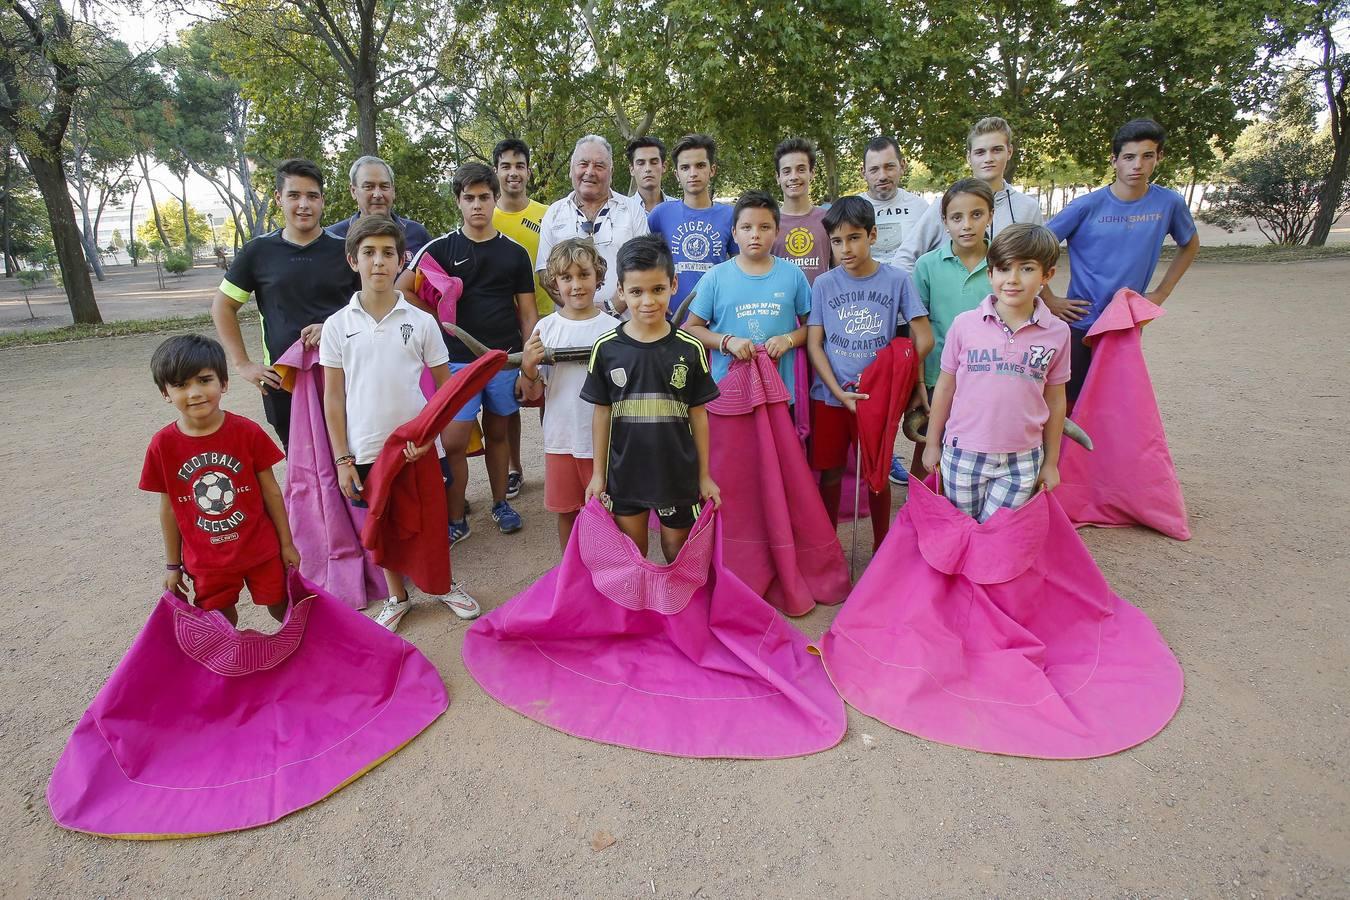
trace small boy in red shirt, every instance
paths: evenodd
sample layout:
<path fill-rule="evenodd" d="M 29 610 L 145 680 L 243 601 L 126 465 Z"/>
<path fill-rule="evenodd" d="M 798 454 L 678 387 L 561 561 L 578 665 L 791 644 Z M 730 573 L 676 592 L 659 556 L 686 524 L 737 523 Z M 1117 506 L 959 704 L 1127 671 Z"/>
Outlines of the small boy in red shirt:
<path fill-rule="evenodd" d="M 178 410 L 178 419 L 155 434 L 147 450 L 139 487 L 161 495 L 160 514 L 167 563 L 164 587 L 186 596 L 184 576 L 191 580 L 194 603 L 202 609 L 218 610 L 233 624 L 237 623 L 236 603 L 246 584 L 255 604 L 265 605 L 276 620 L 283 621 L 287 607 L 286 568 L 299 565 L 281 494 L 271 467 L 285 458 L 278 446 L 251 420 L 220 409 L 220 400 L 229 383 L 224 350 L 217 341 L 197 334 L 169 338 L 157 348 L 151 359 L 152 377 L 166 400 Z"/>

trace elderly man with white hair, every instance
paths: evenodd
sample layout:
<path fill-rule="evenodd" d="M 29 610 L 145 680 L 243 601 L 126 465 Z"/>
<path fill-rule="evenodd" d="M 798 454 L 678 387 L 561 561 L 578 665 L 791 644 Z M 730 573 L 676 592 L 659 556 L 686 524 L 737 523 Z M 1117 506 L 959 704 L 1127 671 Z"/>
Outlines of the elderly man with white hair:
<path fill-rule="evenodd" d="M 569 238 L 590 238 L 608 265 L 604 281 L 597 292 L 597 302 L 609 311 L 621 315 L 627 307 L 618 293 L 616 256 L 620 247 L 631 238 L 649 233 L 647 218 L 638 200 L 612 191 L 613 155 L 611 146 L 605 138 L 593 134 L 584 136 L 577 141 L 571 158 L 570 175 L 573 191 L 550 206 L 542 218 L 536 270 L 546 270 L 548 257 L 556 243 Z"/>
<path fill-rule="evenodd" d="M 358 158 L 349 169 L 350 191 L 359 209 L 351 217 L 334 224 L 327 229 L 330 234 L 345 239 L 351 225 L 362 215 L 380 215 L 390 217 L 401 226 L 404 232 L 406 247 L 404 264 L 411 260 L 418 250 L 432 238 L 421 223 L 400 216 L 393 210 L 395 198 L 394 173 L 389 163 L 378 157 L 366 155 Z"/>

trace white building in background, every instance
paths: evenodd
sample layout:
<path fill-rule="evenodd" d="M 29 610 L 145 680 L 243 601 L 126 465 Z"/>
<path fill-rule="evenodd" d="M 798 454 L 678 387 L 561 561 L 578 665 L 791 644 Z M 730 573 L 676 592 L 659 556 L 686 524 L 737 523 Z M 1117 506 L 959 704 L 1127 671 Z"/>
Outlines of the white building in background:
<path fill-rule="evenodd" d="M 105 209 L 98 228 L 97 243 L 100 248 L 106 248 L 111 244 L 114 230 L 120 232 L 124 242 L 129 241 L 139 228 L 152 217 L 151 208 L 147 194 L 143 191 L 138 194 L 133 217 L 129 204 L 111 204 Z M 217 199 L 214 203 L 201 203 L 190 198 L 189 203 L 195 210 L 207 218 L 208 224 L 214 224 L 213 230 L 221 243 L 225 241 L 226 225 L 231 219 L 229 209 Z M 167 199 L 157 195 L 162 210 L 167 206 L 177 206 L 172 197 Z M 227 245 L 226 250 L 232 252 L 232 247 Z"/>

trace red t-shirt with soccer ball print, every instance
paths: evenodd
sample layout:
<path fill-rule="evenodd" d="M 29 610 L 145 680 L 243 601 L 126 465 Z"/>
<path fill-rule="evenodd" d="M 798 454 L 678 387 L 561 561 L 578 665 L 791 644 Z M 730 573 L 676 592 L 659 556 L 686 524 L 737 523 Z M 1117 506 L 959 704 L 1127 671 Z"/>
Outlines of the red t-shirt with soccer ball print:
<path fill-rule="evenodd" d="M 226 411 L 224 422 L 216 432 L 205 436 L 188 436 L 173 422 L 155 434 L 147 449 L 139 489 L 169 495 L 183 540 L 183 561 L 189 573 L 229 573 L 249 570 L 279 554 L 280 547 L 275 528 L 266 513 L 257 474 L 285 459 L 281 449 L 251 420 Z"/>

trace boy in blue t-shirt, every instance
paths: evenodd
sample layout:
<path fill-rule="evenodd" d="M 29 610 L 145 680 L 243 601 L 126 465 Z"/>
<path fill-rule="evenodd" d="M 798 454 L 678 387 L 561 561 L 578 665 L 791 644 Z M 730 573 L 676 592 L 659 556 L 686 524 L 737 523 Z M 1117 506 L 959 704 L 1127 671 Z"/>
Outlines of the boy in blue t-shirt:
<path fill-rule="evenodd" d="M 699 291 L 691 305 L 685 330 L 700 340 L 710 352 L 712 377 L 719 382 L 726 374 L 733 358 L 751 359 L 760 347 L 774 360 L 790 396 L 794 396 L 796 350 L 804 345 L 806 329 L 800 320 L 811 311 L 810 287 L 800 267 L 772 255 L 780 221 L 779 205 L 768 195 L 759 191 L 748 191 L 739 198 L 734 208 L 735 234 L 740 254 L 716 267 L 701 280 Z"/>
<path fill-rule="evenodd" d="M 733 237 L 734 219 L 732 206 L 712 201 L 711 185 L 716 173 L 716 142 L 710 135 L 692 134 L 679 139 L 671 153 L 677 178 L 683 190 L 683 199 L 662 202 L 647 217 L 650 231 L 661 236 L 667 244 L 674 260 L 678 287 L 670 302 L 672 315 L 706 272 L 738 253 Z"/>
<path fill-rule="evenodd" d="M 844 197 L 832 205 L 823 222 L 830 236 L 831 250 L 836 267 L 820 275 L 813 284 L 807 334 L 808 355 L 817 376 L 810 389 L 812 426 L 811 467 L 821 473 L 820 491 L 833 525 L 837 524 L 843 477 L 850 445 L 857 440 L 856 402 L 868 398 L 855 390 L 862 373 L 907 323 L 919 366 L 933 346 L 933 336 L 925 308 L 908 274 L 892 266 L 877 262 L 871 254 L 877 237 L 873 204 L 866 197 Z M 891 494 L 888 490 L 868 495 L 875 550 L 887 532 L 891 516 Z M 927 402 L 921 379 L 908 406 L 912 409 Z"/>
<path fill-rule="evenodd" d="M 1070 324 L 1072 377 L 1067 390 L 1070 401 L 1078 397 L 1091 363 L 1091 351 L 1081 339 L 1121 287 L 1132 288 L 1160 306 L 1177 286 L 1199 251 L 1199 239 L 1190 210 L 1180 194 L 1150 183 L 1154 169 L 1162 159 L 1165 130 L 1153 119 L 1135 119 L 1118 128 L 1113 137 L 1111 163 L 1117 178 L 1110 184 L 1073 201 L 1047 224 L 1068 247 L 1070 259 L 1070 281 L 1066 298 L 1057 297 L 1047 284 L 1041 295 L 1050 310 Z M 1149 293 L 1148 287 L 1160 257 L 1162 241 L 1169 234 L 1180 248 L 1157 287 Z"/>

